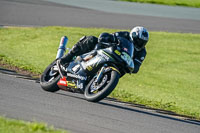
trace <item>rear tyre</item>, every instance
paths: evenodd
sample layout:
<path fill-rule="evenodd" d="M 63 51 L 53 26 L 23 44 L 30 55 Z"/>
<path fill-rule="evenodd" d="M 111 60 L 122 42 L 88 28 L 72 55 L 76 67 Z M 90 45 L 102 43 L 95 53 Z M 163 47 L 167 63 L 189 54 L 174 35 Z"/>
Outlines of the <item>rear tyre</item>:
<path fill-rule="evenodd" d="M 95 81 L 96 77 L 93 78 L 86 87 L 84 94 L 84 95 L 86 99 L 87 100 L 93 102 L 97 102 L 108 96 L 114 89 L 116 86 L 119 80 L 120 76 L 118 72 L 114 71 L 110 71 L 110 72 L 105 73 L 103 76 L 101 83 L 100 82 L 97 86 L 94 81 Z"/>
<path fill-rule="evenodd" d="M 53 68 L 51 67 L 56 66 L 56 60 L 52 62 L 44 71 L 40 78 L 40 84 L 43 90 L 51 92 L 55 92 L 59 90 L 59 88 L 57 84 L 58 80 L 59 82 L 60 76 L 60 75 L 58 71 L 55 71 L 51 69 Z"/>

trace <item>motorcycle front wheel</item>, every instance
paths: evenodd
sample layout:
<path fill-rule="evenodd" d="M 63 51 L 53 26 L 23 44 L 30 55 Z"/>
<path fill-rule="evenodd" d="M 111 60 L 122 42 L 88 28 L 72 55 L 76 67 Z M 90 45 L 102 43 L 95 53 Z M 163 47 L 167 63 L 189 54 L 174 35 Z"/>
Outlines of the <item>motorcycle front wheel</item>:
<path fill-rule="evenodd" d="M 55 92 L 59 90 L 59 88 L 57 84 L 57 83 L 59 80 L 61 76 L 60 75 L 58 71 L 55 71 L 52 69 L 55 65 L 56 67 L 56 60 L 52 62 L 44 71 L 40 78 L 40 84 L 43 90 L 51 92 Z"/>
<path fill-rule="evenodd" d="M 96 82 L 95 84 L 96 77 L 93 78 L 86 87 L 84 94 L 84 95 L 86 99 L 87 100 L 93 102 L 97 102 L 108 96 L 114 89 L 116 86 L 119 80 L 120 76 L 121 75 L 117 72 L 115 71 L 112 71 L 105 73 L 102 78 L 101 82 L 97 84 Z"/>

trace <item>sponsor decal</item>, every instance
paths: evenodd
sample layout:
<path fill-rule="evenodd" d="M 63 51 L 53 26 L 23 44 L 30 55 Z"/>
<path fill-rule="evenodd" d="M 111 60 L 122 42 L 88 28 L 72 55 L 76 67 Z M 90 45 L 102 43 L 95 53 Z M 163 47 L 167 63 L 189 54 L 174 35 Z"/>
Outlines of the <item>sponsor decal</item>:
<path fill-rule="evenodd" d="M 122 54 L 117 50 L 113 51 L 118 55 L 120 56 Z"/>
<path fill-rule="evenodd" d="M 109 54 L 102 50 L 102 52 L 107 56 L 105 57 L 109 60 L 110 57 L 113 61 L 115 59 L 111 58 L 113 57 L 109 55 Z"/>
<path fill-rule="evenodd" d="M 67 80 L 68 87 L 77 88 L 76 84 L 74 82 L 68 81 Z"/>
<path fill-rule="evenodd" d="M 101 60 L 100 58 L 96 64 L 96 68 L 98 66 L 101 61 Z"/>
<path fill-rule="evenodd" d="M 126 48 L 124 48 L 124 51 L 128 52 L 128 49 Z"/>
<path fill-rule="evenodd" d="M 109 59 L 109 57 L 107 55 L 103 54 L 101 54 L 102 57 L 108 61 Z"/>
<path fill-rule="evenodd" d="M 78 65 L 74 66 L 72 69 L 72 71 L 76 72 L 80 67 L 79 63 Z"/>
<path fill-rule="evenodd" d="M 90 71 L 94 68 L 91 66 L 87 66 L 86 70 L 87 69 L 89 71 Z"/>
<path fill-rule="evenodd" d="M 67 73 L 67 77 L 68 76 L 79 79 L 84 80 L 88 79 L 87 78 L 82 76 L 69 73 Z"/>
<path fill-rule="evenodd" d="M 87 62 L 86 63 L 87 67 L 86 68 L 88 71 L 92 71 L 93 69 L 94 68 L 98 66 L 101 61 L 101 58 L 98 57 L 94 57 L 94 58 L 90 60 Z"/>
<path fill-rule="evenodd" d="M 81 89 L 83 89 L 83 83 L 78 84 L 77 82 L 77 87 Z"/>

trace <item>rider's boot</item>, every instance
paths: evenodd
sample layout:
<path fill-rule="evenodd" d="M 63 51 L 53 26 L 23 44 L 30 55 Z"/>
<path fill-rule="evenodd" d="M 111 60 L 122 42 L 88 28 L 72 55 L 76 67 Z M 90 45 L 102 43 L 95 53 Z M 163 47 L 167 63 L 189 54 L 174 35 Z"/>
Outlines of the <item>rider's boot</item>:
<path fill-rule="evenodd" d="M 81 42 L 79 42 L 75 44 L 72 48 L 67 54 L 60 58 L 60 64 L 63 65 L 68 63 L 71 62 L 74 56 L 79 56 L 81 54 L 80 43 Z"/>
<path fill-rule="evenodd" d="M 92 51 L 98 42 L 98 38 L 97 38 L 93 36 L 89 36 L 87 37 L 86 36 L 82 37 L 79 41 L 80 42 L 77 42 L 67 54 L 60 59 L 60 61 L 61 65 L 71 62 L 74 56 L 78 56 L 85 53 Z"/>

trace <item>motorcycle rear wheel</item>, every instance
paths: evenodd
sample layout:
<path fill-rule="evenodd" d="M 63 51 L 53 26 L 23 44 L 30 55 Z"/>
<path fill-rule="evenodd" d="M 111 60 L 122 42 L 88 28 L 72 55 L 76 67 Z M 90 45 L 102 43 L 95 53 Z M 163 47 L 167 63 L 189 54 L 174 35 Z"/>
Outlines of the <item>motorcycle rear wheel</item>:
<path fill-rule="evenodd" d="M 51 70 L 52 67 L 56 65 L 56 60 L 52 62 L 44 71 L 40 78 L 40 84 L 43 90 L 51 92 L 55 92 L 59 90 L 59 88 L 57 84 L 57 83 L 59 80 L 61 76 L 60 75 L 58 72 L 53 72 L 55 71 Z"/>
<path fill-rule="evenodd" d="M 103 78 L 102 77 L 102 82 L 105 82 L 104 79 L 106 80 L 106 83 L 103 83 L 103 85 L 99 87 L 99 88 L 96 92 L 92 92 L 92 88 L 96 85 L 93 84 L 95 84 L 94 82 L 96 78 L 94 77 L 89 83 L 86 87 L 84 94 L 84 95 L 86 99 L 87 100 L 93 102 L 97 102 L 108 96 L 114 89 L 116 86 L 119 80 L 120 76 L 121 75 L 117 72 L 115 71 L 111 71 L 107 73 L 105 73 L 105 74 Z"/>

